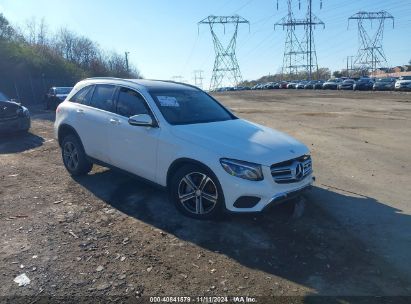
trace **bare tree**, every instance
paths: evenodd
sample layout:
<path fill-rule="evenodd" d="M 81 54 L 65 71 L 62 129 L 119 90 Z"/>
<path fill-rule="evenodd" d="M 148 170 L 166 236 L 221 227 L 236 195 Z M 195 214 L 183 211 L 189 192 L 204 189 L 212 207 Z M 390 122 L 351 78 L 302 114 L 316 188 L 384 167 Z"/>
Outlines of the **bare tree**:
<path fill-rule="evenodd" d="M 39 23 L 37 29 L 37 34 L 36 32 L 37 38 L 37 39 L 36 43 L 39 45 L 44 47 L 48 45 L 49 41 L 48 32 L 48 27 L 46 23 L 44 18 L 42 18 Z"/>
<path fill-rule="evenodd" d="M 25 24 L 25 26 L 23 30 L 23 34 L 25 39 L 29 44 L 33 45 L 37 43 L 37 21 L 35 17 L 31 17 L 33 18 L 27 20 Z"/>
<path fill-rule="evenodd" d="M 73 53 L 73 49 L 77 36 L 75 33 L 65 28 L 61 28 L 63 29 L 60 29 L 56 36 L 56 43 L 55 47 L 58 53 L 66 59 L 70 61 L 73 61 L 74 57 Z"/>

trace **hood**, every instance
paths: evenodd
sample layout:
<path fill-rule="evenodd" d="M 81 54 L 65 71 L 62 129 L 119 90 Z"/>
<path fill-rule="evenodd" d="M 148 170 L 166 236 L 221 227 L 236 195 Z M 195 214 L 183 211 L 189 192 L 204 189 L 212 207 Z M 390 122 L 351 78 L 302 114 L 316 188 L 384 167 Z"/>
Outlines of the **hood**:
<path fill-rule="evenodd" d="M 17 111 L 22 108 L 20 105 L 14 102 L 4 101 L 0 101 L 0 118 L 4 118 L 13 117 L 17 115 Z"/>
<path fill-rule="evenodd" d="M 172 133 L 177 137 L 192 144 L 197 145 L 214 152 L 221 157 L 240 160 L 271 166 L 272 164 L 295 158 L 310 152 L 305 145 L 293 138 L 281 132 L 241 119 L 236 119 L 227 121 L 186 125 L 172 126 Z"/>

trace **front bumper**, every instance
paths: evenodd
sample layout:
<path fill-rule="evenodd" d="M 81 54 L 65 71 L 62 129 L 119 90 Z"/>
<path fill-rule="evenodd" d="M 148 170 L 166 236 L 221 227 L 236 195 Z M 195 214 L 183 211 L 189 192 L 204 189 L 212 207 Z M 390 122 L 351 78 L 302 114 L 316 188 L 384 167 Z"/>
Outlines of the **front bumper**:
<path fill-rule="evenodd" d="M 30 117 L 15 117 L 17 118 L 7 119 L 1 119 L 0 117 L 0 132 L 1 134 L 17 132 L 22 131 L 26 131 L 30 128 L 31 122 Z"/>
<path fill-rule="evenodd" d="M 378 85 L 380 86 L 373 86 L 373 90 L 378 91 L 385 91 L 394 89 L 394 87 L 392 86 Z"/>
<path fill-rule="evenodd" d="M 327 89 L 334 90 L 338 89 L 338 85 L 330 84 L 325 84 L 327 85 L 323 85 L 323 89 Z"/>
<path fill-rule="evenodd" d="M 275 182 L 271 175 L 271 171 L 269 167 L 264 166 L 263 169 L 264 180 L 260 181 L 251 181 L 243 179 L 230 175 L 222 169 L 215 172 L 219 180 L 223 190 L 225 199 L 226 209 L 231 212 L 245 213 L 250 212 L 261 212 L 270 205 L 275 205 L 284 201 L 292 198 L 297 194 L 311 187 L 314 181 L 314 178 L 312 174 L 307 175 L 303 180 L 297 182 L 280 184 Z M 236 207 L 236 203 L 239 199 L 245 197 L 258 198 L 257 203 L 250 207 L 240 208 Z"/>
<path fill-rule="evenodd" d="M 290 200 L 295 198 L 299 196 L 306 191 L 312 188 L 312 184 L 310 184 L 302 187 L 293 191 L 281 193 L 274 195 L 269 203 L 264 207 L 263 211 L 265 211 L 275 206 L 282 204 L 282 203 Z M 313 176 L 313 181 L 315 181 L 315 179 Z"/>
<path fill-rule="evenodd" d="M 395 85 L 395 89 L 398 90 L 411 90 L 411 83 L 407 83 L 405 84 Z"/>

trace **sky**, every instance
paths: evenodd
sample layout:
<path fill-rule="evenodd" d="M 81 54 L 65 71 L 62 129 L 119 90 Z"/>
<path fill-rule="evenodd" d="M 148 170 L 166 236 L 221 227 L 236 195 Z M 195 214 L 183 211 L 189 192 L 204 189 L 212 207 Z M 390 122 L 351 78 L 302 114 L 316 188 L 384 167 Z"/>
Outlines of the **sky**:
<path fill-rule="evenodd" d="M 0 10 L 12 24 L 24 27 L 28 20 L 44 18 L 50 30 L 55 31 L 62 27 L 66 27 L 95 41 L 103 48 L 121 53 L 130 52 L 130 60 L 141 72 L 146 79 L 170 79 L 174 76 L 182 76 L 185 81 L 193 83 L 193 70 L 203 70 L 204 84 L 206 88 L 211 78 L 215 55 L 210 30 L 206 25 L 198 27 L 197 23 L 209 15 L 226 16 L 236 14 L 250 21 L 250 27 L 243 25 L 239 26 L 236 54 L 244 80 L 256 79 L 262 76 L 279 72 L 282 64 L 285 40 L 285 31 L 280 27 L 274 28 L 274 24 L 287 14 L 287 5 L 286 0 L 278 0 L 115 0 L 72 0 L 68 1 L 52 0 L 0 0 Z M 395 17 L 395 29 L 390 22 L 385 23 L 384 40 L 384 49 L 389 65 L 404 65 L 411 59 L 411 0 L 322 0 L 322 9 L 319 0 L 313 0 L 313 13 L 325 23 L 325 29 L 318 26 L 315 30 L 315 42 L 319 66 L 339 70 L 345 67 L 347 56 L 356 55 L 358 47 L 358 35 L 356 22 L 352 22 L 348 25 L 348 17 L 359 11 L 376 11 L 385 10 Z M 293 0 L 293 8 L 297 18 L 305 13 L 307 0 L 301 0 L 301 11 L 298 6 L 298 0 Z M 227 26 L 225 35 L 222 28 L 217 31 L 224 43 L 230 38 L 231 29 Z M 377 27 L 373 24 L 367 28 L 372 32 Z"/>

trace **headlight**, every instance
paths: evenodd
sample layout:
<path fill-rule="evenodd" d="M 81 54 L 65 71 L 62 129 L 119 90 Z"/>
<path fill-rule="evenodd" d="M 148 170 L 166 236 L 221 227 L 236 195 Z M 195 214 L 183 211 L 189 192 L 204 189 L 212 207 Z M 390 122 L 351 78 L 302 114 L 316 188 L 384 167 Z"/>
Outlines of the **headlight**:
<path fill-rule="evenodd" d="M 261 165 L 253 163 L 248 162 L 229 159 L 220 159 L 220 162 L 225 171 L 230 174 L 230 175 L 249 180 L 255 181 L 259 181 L 263 180 L 263 177 Z"/>
<path fill-rule="evenodd" d="M 29 117 L 30 114 L 29 113 L 28 109 L 24 107 L 20 108 L 16 111 L 16 114 L 20 117 Z"/>
<path fill-rule="evenodd" d="M 30 115 L 29 110 L 27 108 L 23 108 L 23 112 L 24 116 L 29 117 Z"/>

